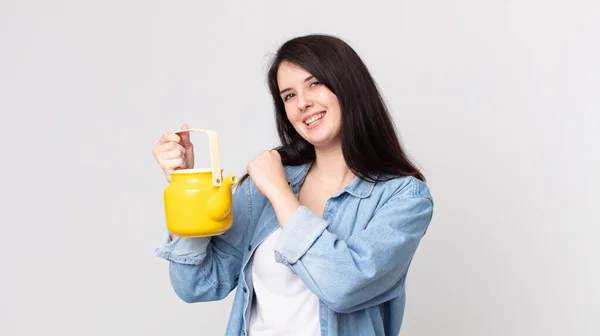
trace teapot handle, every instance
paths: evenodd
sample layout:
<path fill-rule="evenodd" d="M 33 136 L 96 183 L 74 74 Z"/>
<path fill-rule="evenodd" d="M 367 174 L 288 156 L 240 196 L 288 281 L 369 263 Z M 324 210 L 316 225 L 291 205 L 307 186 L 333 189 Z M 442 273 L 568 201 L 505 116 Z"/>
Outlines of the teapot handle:
<path fill-rule="evenodd" d="M 209 139 L 210 151 L 211 162 L 212 172 L 212 179 L 213 185 L 217 187 L 221 186 L 222 180 L 222 171 L 220 167 L 220 159 L 216 132 L 212 130 L 198 129 L 180 129 L 172 132 L 176 134 L 179 133 L 196 131 L 199 132 L 203 132 L 207 134 Z"/>

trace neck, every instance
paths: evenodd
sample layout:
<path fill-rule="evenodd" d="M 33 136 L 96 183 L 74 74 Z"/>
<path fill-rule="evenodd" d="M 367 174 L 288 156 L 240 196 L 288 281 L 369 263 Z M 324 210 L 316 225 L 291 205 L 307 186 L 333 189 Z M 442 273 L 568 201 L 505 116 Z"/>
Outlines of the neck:
<path fill-rule="evenodd" d="M 346 164 L 341 147 L 342 146 L 334 146 L 336 147 L 322 148 L 315 148 L 316 159 L 311 169 L 312 174 L 319 179 L 325 181 L 325 180 L 330 182 L 341 188 L 350 182 L 355 176 Z"/>

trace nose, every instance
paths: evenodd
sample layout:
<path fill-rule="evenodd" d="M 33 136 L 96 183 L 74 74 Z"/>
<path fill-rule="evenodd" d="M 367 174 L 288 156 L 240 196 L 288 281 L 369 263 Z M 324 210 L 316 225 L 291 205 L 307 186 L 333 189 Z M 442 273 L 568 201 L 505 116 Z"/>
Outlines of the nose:
<path fill-rule="evenodd" d="M 313 104 L 312 98 L 308 95 L 304 93 L 300 93 L 300 91 L 297 95 L 298 99 L 297 98 L 298 108 L 303 111 L 312 106 Z"/>

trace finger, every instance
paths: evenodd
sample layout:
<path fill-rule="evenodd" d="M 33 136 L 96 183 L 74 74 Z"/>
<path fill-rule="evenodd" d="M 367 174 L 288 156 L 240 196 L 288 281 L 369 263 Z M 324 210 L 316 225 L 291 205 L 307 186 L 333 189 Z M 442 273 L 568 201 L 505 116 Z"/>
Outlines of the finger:
<path fill-rule="evenodd" d="M 185 161 L 181 158 L 173 158 L 171 159 L 167 159 L 162 161 L 162 166 L 164 170 L 168 172 L 179 169 L 185 169 L 186 165 Z"/>
<path fill-rule="evenodd" d="M 163 134 L 157 143 L 157 147 L 164 144 L 168 141 L 166 137 L 166 133 L 164 134 Z"/>
<path fill-rule="evenodd" d="M 254 160 L 259 162 L 263 160 L 265 160 L 263 159 L 269 156 L 269 152 L 267 151 L 262 151 L 261 153 L 256 156 Z"/>
<path fill-rule="evenodd" d="M 164 144 L 168 142 L 173 142 L 180 143 L 181 141 L 181 139 L 179 135 L 175 133 L 171 132 L 166 132 L 168 133 L 164 133 L 160 140 L 159 139 L 158 145 L 160 145 Z"/>
<path fill-rule="evenodd" d="M 173 156 L 165 154 L 176 150 L 182 154 L 184 156 L 185 156 L 186 150 L 180 145 L 176 143 L 170 142 L 167 143 L 162 145 L 154 148 L 153 150 L 153 154 L 157 160 L 161 161 L 160 160 L 165 157 L 169 157 Z"/>
<path fill-rule="evenodd" d="M 181 141 L 180 137 L 176 134 L 171 132 L 166 132 L 168 133 L 164 133 L 162 137 L 159 140 L 157 144 L 157 146 L 171 141 L 172 142 L 177 142 L 177 143 Z"/>
<path fill-rule="evenodd" d="M 160 146 L 159 146 L 157 150 L 159 154 L 177 149 L 185 153 L 185 148 L 179 144 L 175 142 L 168 142 L 164 144 Z"/>
<path fill-rule="evenodd" d="M 162 160 L 165 160 L 177 158 L 185 158 L 185 154 L 184 150 L 180 149 L 175 149 L 168 151 L 164 152 L 159 155 Z"/>
<path fill-rule="evenodd" d="M 190 140 L 190 136 L 189 132 L 181 132 L 183 133 L 179 133 L 181 138 L 181 144 L 186 148 L 188 148 L 192 146 L 192 144 Z M 185 129 L 185 130 L 189 129 L 188 125 L 187 124 L 183 124 L 181 127 L 181 129 Z"/>

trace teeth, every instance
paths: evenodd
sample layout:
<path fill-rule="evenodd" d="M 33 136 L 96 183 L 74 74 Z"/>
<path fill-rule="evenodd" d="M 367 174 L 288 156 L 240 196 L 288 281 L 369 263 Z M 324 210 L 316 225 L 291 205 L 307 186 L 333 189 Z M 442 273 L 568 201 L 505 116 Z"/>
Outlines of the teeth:
<path fill-rule="evenodd" d="M 324 116 L 324 113 L 323 113 L 316 115 L 310 118 L 305 121 L 306 124 L 309 125 L 315 122 L 320 119 Z"/>

